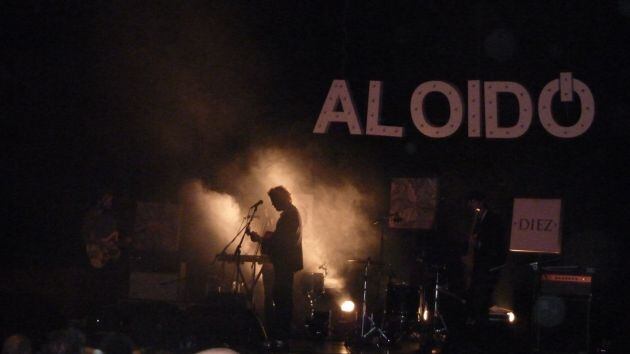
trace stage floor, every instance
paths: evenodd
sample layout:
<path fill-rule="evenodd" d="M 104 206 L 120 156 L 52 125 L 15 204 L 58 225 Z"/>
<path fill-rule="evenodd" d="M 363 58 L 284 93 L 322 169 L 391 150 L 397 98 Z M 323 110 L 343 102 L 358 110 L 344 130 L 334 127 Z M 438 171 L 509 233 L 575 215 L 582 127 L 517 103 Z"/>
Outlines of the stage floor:
<path fill-rule="evenodd" d="M 260 348 L 242 347 L 234 346 L 234 349 L 241 353 L 326 353 L 330 354 L 363 353 L 393 353 L 443 354 L 528 354 L 533 352 L 531 338 L 523 333 L 514 333 L 505 326 L 484 328 L 480 331 L 468 332 L 456 331 L 450 332 L 445 341 L 427 341 L 422 335 L 403 338 L 392 344 L 380 347 L 373 342 L 349 346 L 342 340 L 338 338 L 317 339 L 304 338 L 292 339 L 289 343 L 288 350 L 264 350 Z M 536 354 L 551 353 L 550 351 L 536 350 Z"/>
<path fill-rule="evenodd" d="M 233 348 L 241 353 L 298 353 L 329 354 L 370 353 L 420 353 L 420 343 L 406 343 L 388 348 L 379 348 L 374 345 L 365 345 L 361 347 L 357 347 L 351 348 L 347 347 L 343 341 L 331 340 L 317 341 L 316 340 L 291 340 L 287 350 L 272 350 L 266 351 L 261 349 L 251 348 Z"/>
<path fill-rule="evenodd" d="M 483 353 L 494 354 L 523 354 L 531 352 L 525 346 L 519 345 L 491 345 L 477 341 L 461 341 L 442 344 L 422 345 L 419 340 L 412 340 L 402 341 L 396 344 L 383 347 L 379 347 L 374 344 L 367 344 L 350 346 L 346 346 L 344 341 L 336 340 L 321 340 L 295 339 L 290 341 L 287 350 L 263 350 L 259 348 L 244 347 L 240 348 L 236 346 L 233 348 L 240 353 L 308 353 L 337 354 L 392 353 L 442 354 L 479 354 Z"/>

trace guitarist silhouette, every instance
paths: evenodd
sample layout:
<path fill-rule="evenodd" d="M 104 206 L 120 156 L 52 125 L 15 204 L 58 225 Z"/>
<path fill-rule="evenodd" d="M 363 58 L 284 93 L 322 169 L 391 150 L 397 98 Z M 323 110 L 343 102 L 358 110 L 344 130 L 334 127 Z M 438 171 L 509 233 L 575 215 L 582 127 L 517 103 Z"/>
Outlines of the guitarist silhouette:
<path fill-rule="evenodd" d="M 86 303 L 89 307 L 99 306 L 116 303 L 120 297 L 128 295 L 129 279 L 129 272 L 127 259 L 124 248 L 121 248 L 120 232 L 117 214 L 114 209 L 114 197 L 112 191 L 105 191 L 99 198 L 96 204 L 86 213 L 81 231 L 84 239 L 87 258 L 89 262 L 86 266 L 86 282 L 83 290 Z"/>

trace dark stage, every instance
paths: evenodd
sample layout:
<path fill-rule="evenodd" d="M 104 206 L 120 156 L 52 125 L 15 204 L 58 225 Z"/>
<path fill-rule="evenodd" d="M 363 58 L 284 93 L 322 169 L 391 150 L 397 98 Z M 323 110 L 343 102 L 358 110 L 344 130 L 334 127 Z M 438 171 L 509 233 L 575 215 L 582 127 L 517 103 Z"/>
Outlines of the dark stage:
<path fill-rule="evenodd" d="M 401 344 L 382 351 L 414 352 L 446 322 L 448 333 L 444 353 L 629 352 L 630 243 L 630 168 L 630 0 L 478 1 L 419 0 L 259 1 L 84 1 L 3 1 L 0 7 L 0 117 L 5 138 L 2 163 L 3 190 L 0 271 L 1 327 L 2 338 L 18 333 L 28 333 L 36 353 L 48 341 L 50 332 L 71 326 L 79 328 L 98 347 L 105 332 L 124 331 L 144 351 L 163 349 L 183 354 L 233 341 L 239 350 L 257 350 L 232 331 L 239 330 L 260 341 L 258 318 L 265 320 L 271 337 L 286 338 L 292 325 L 291 351 L 342 353 L 344 339 L 360 319 L 371 317 L 386 336 L 401 337 Z"/>

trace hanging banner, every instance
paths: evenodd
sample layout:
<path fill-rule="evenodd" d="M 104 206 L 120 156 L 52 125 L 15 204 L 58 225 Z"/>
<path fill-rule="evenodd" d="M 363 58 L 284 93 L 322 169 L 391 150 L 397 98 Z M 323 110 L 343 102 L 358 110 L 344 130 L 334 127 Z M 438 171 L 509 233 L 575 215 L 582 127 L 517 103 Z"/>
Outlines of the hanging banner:
<path fill-rule="evenodd" d="M 389 225 L 391 228 L 410 229 L 420 229 L 427 230 L 432 229 L 434 225 L 438 199 L 438 182 L 437 178 L 396 178 L 391 181 L 390 204 L 390 212 Z"/>

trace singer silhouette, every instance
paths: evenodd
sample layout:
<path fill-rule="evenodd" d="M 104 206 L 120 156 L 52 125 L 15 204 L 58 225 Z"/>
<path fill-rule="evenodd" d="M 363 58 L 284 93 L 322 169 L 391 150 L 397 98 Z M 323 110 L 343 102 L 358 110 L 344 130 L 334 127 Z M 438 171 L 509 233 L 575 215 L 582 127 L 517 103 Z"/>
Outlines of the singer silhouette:
<path fill-rule="evenodd" d="M 272 314 L 272 320 L 267 322 L 271 325 L 270 335 L 274 339 L 264 344 L 266 346 L 283 347 L 290 336 L 293 305 L 293 281 L 295 273 L 303 268 L 302 238 L 301 233 L 302 229 L 300 213 L 292 203 L 291 194 L 282 186 L 278 186 L 269 190 L 268 194 L 275 209 L 282 213 L 276 224 L 275 231 L 265 233 L 264 237 L 254 232 L 250 232 L 250 236 L 253 241 L 262 243 L 263 252 L 269 255 L 273 268 L 273 288 L 272 292 L 273 302 L 273 311 L 265 311 Z M 265 287 L 269 282 L 265 281 Z"/>

